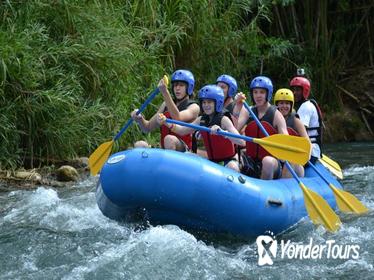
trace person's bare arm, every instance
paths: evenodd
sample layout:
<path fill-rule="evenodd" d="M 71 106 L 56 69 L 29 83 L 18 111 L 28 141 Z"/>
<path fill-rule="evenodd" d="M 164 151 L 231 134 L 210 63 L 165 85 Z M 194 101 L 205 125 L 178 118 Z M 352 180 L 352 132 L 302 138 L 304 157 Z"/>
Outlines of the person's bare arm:
<path fill-rule="evenodd" d="M 185 135 L 190 134 L 195 131 L 195 129 L 188 127 L 180 125 L 168 123 L 167 124 L 165 115 L 161 114 L 158 114 L 157 119 L 157 123 L 160 125 L 165 125 L 173 132 L 177 134 L 182 136 Z M 196 125 L 200 125 L 200 121 L 201 117 L 198 117 L 192 124 Z"/>
<path fill-rule="evenodd" d="M 243 106 L 243 101 L 244 103 L 246 99 L 245 94 L 244 94 L 241 92 L 239 92 L 235 97 L 234 101 L 235 103 L 233 110 L 233 116 L 238 119 L 242 110 Z"/>
<path fill-rule="evenodd" d="M 166 86 L 165 80 L 161 79 L 159 83 L 159 88 L 161 93 L 162 93 L 165 103 L 166 107 L 168 108 L 168 112 L 170 113 L 171 118 L 182 121 L 186 122 L 190 122 L 194 120 L 198 117 L 200 110 L 199 106 L 196 104 L 191 104 L 186 110 L 180 111 L 179 110 L 171 96 L 169 91 Z"/>
<path fill-rule="evenodd" d="M 157 116 L 158 114 L 163 112 L 165 108 L 165 103 L 163 103 L 158 110 L 157 113 L 152 116 L 150 120 L 145 119 L 143 115 L 142 114 L 136 115 L 137 109 L 134 110 L 131 114 L 131 116 L 136 122 L 144 133 L 148 133 L 155 129 L 159 127 L 159 125 L 157 122 Z"/>
<path fill-rule="evenodd" d="M 282 114 L 277 110 L 276 109 L 274 119 L 274 123 L 273 125 L 277 130 L 279 134 L 284 134 L 288 135 L 288 132 L 286 122 Z"/>
<path fill-rule="evenodd" d="M 237 124 L 236 128 L 239 132 L 242 131 L 243 128 L 246 124 L 249 118 L 249 113 L 246 109 L 242 109 L 240 112 L 240 113 Z"/>
<path fill-rule="evenodd" d="M 233 134 L 240 135 L 240 134 L 236 128 L 234 126 L 232 122 L 228 117 L 224 116 L 221 121 L 221 125 L 222 129 L 227 131 Z M 246 145 L 245 140 L 231 137 L 228 137 L 229 140 L 238 145 L 242 146 Z"/>
<path fill-rule="evenodd" d="M 187 109 L 180 112 L 179 115 L 180 120 L 186 122 L 191 122 L 197 119 L 198 117 L 200 112 L 200 108 L 199 105 L 195 104 L 191 104 Z"/>

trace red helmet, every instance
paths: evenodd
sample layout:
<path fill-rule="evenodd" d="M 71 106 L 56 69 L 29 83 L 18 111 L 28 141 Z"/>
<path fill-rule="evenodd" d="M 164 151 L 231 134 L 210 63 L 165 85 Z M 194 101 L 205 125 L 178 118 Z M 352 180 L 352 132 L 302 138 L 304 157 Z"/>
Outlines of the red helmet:
<path fill-rule="evenodd" d="M 302 87 L 303 91 L 302 91 L 304 99 L 308 99 L 308 98 L 310 94 L 310 86 L 311 88 L 310 82 L 309 80 L 303 77 L 295 77 L 291 80 L 290 85 L 290 87 L 294 87 L 297 86 Z"/>

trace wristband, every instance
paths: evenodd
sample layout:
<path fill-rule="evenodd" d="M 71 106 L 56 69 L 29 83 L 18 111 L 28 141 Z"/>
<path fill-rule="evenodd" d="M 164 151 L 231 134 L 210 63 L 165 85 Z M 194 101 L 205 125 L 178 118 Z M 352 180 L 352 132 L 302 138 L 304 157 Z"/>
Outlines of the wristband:
<path fill-rule="evenodd" d="M 135 116 L 135 121 L 138 123 L 142 121 L 143 117 L 143 116 L 141 113 Z"/>

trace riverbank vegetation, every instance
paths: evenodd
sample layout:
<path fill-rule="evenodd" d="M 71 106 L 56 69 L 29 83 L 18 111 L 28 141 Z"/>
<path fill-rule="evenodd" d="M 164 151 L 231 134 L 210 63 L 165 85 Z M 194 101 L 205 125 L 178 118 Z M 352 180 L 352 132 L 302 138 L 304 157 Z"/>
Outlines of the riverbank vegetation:
<path fill-rule="evenodd" d="M 370 0 L 351 1 L 345 0 L 332 3 L 328 1 L 254 1 L 246 0 L 218 1 L 200 0 L 196 1 L 176 0 L 159 1 L 107 0 L 98 1 L 54 0 L 1 1 L 0 11 L 0 168 L 24 166 L 32 167 L 78 156 L 87 156 L 100 144 L 112 138 L 128 118 L 130 111 L 139 106 L 156 86 L 159 79 L 166 73 L 171 74 L 175 68 L 191 68 L 197 80 L 196 89 L 207 83 L 212 83 L 221 73 L 229 73 L 238 79 L 242 91 L 247 91 L 248 80 L 261 73 L 271 76 L 277 87 L 286 86 L 298 67 L 306 68 L 308 77 L 312 80 L 314 96 L 327 114 L 338 120 L 341 112 L 347 103 L 353 104 L 349 116 L 354 124 L 371 132 L 373 121 L 373 72 L 374 4 Z M 120 138 L 119 147 L 124 148 L 143 135 L 134 125 L 130 133 L 126 133 Z M 152 115 L 161 101 L 159 96 L 146 110 L 145 115 Z M 157 135 L 147 136 L 151 142 L 157 142 Z"/>

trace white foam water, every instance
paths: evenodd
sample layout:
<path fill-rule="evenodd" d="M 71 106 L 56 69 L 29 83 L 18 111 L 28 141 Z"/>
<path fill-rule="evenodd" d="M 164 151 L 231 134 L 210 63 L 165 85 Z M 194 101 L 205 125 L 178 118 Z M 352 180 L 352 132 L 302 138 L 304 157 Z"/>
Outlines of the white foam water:
<path fill-rule="evenodd" d="M 172 225 L 144 227 L 140 225 L 121 223 L 109 219 L 102 215 L 96 204 L 94 191 L 97 178 L 92 177 L 72 187 L 59 189 L 43 187 L 30 191 L 17 191 L 9 193 L 0 193 L 0 279 L 253 279 L 295 279 L 326 278 L 349 279 L 353 278 L 372 279 L 374 267 L 374 235 L 371 231 L 374 227 L 373 211 L 361 216 L 339 213 L 343 223 L 341 229 L 336 233 L 329 233 L 322 226 L 316 227 L 307 217 L 299 222 L 295 227 L 276 237 L 278 241 L 289 240 L 293 245 L 307 244 L 311 237 L 316 244 L 323 244 L 332 238 L 338 244 L 356 244 L 360 246 L 358 259 L 319 259 L 315 260 L 285 259 L 276 258 L 273 265 L 258 266 L 257 244 L 252 240 L 222 239 L 214 236 L 200 237 Z M 372 159 L 370 153 L 364 154 L 362 162 L 353 161 L 341 151 L 334 153 L 334 159 L 347 162 L 343 171 L 345 178 L 342 182 L 347 191 L 351 192 L 370 208 L 374 209 L 373 175 L 374 163 L 369 163 Z M 357 149 L 356 144 L 351 146 L 349 151 Z"/>

